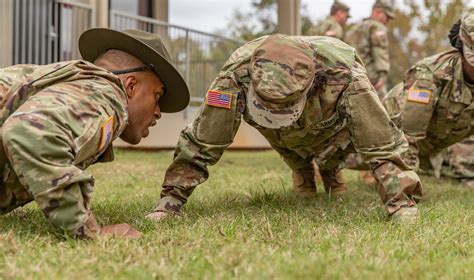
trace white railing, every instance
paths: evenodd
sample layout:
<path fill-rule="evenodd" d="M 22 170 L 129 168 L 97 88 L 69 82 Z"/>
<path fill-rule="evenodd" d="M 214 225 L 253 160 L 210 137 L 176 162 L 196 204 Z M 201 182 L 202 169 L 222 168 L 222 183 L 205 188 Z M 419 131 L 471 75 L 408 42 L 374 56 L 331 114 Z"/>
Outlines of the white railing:
<path fill-rule="evenodd" d="M 81 58 L 77 46 L 78 38 L 82 32 L 95 26 L 95 9 L 93 5 L 84 4 L 63 0 L 0 0 L 0 37 L 3 41 L 0 50 L 0 67 L 23 63 L 44 64 Z M 155 19 L 114 11 L 110 11 L 111 28 L 119 30 L 130 29 L 138 29 L 158 34 L 162 37 L 170 53 L 172 60 L 187 82 L 191 92 L 191 100 L 194 105 L 201 102 L 210 84 L 216 76 L 223 64 L 233 51 L 243 43 L 216 35 L 166 23 Z"/>
<path fill-rule="evenodd" d="M 161 36 L 171 55 L 173 62 L 182 74 L 189 86 L 191 93 L 191 100 L 194 104 L 202 102 L 204 96 L 210 84 L 216 76 L 223 64 L 233 51 L 243 43 L 225 38 L 224 37 L 170 24 L 154 19 L 140 16 L 136 16 L 117 11 L 111 11 L 111 27 L 118 30 L 131 29 L 138 29 L 158 34 Z"/>
<path fill-rule="evenodd" d="M 84 31 L 94 26 L 95 14 L 93 6 L 84 4 L 60 0 L 1 0 L 0 3 L 0 38 L 2 38 L 2 50 L 0 53 L 0 66 L 5 66 L 23 63 L 46 64 L 63 60 L 79 59 L 80 55 L 77 50 L 77 41 L 80 34 Z"/>

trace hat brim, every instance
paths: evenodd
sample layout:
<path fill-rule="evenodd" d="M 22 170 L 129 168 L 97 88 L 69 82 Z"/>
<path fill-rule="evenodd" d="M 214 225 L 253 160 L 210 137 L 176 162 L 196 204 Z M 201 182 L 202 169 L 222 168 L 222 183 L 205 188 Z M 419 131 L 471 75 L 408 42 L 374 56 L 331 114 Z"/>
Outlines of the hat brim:
<path fill-rule="evenodd" d="M 306 104 L 307 94 L 311 87 L 307 88 L 300 98 L 294 101 L 290 104 L 279 104 L 281 108 L 273 108 L 271 109 L 264 105 L 264 101 L 259 98 L 254 88 L 253 83 L 250 83 L 247 96 L 246 97 L 247 109 L 250 116 L 257 124 L 265 128 L 276 129 L 290 126 L 300 118 Z"/>
<path fill-rule="evenodd" d="M 175 67 L 166 59 L 156 51 L 139 40 L 122 32 L 110 29 L 102 28 L 96 28 L 85 31 L 79 38 L 79 50 L 83 58 L 88 61 L 92 62 L 101 54 L 110 49 L 116 49 L 124 51 L 138 58 L 147 64 L 152 64 L 156 67 L 157 73 L 164 84 L 167 92 L 160 98 L 159 103 L 161 112 L 168 113 L 172 113 L 180 111 L 186 108 L 189 103 L 190 96 L 188 88 L 185 81 Z"/>

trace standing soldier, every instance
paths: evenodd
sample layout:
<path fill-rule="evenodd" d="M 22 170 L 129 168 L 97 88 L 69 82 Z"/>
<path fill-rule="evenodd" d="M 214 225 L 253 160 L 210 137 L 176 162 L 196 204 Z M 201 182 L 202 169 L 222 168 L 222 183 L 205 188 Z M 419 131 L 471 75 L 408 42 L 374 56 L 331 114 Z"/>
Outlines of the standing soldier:
<path fill-rule="evenodd" d="M 389 20 L 395 17 L 391 4 L 383 0 L 379 0 L 374 3 L 370 18 L 365 19 L 351 28 L 348 32 L 345 38 L 347 42 L 355 47 L 366 67 L 370 81 L 376 90 L 380 99 L 384 97 L 386 93 L 386 85 L 388 74 L 390 67 L 389 54 L 388 50 L 389 44 L 386 25 L 388 24 Z"/>
<path fill-rule="evenodd" d="M 314 26 L 309 30 L 308 35 L 312 35 L 327 36 L 334 37 L 338 39 L 343 40 L 344 36 L 344 32 L 343 28 L 346 23 L 348 18 L 350 17 L 349 12 L 350 8 L 345 4 L 339 1 L 335 1 L 332 6 L 330 11 L 330 15 L 323 21 L 317 25 Z"/>
<path fill-rule="evenodd" d="M 443 158 L 439 159 L 438 154 L 449 146 L 458 142 L 462 142 L 450 147 L 444 159 L 445 163 L 453 168 L 451 176 L 461 180 L 468 185 L 474 185 L 474 155 L 472 134 L 474 136 L 474 14 L 465 14 L 460 22 L 454 24 L 450 32 L 450 41 L 454 49 L 426 58 L 418 62 L 407 71 L 404 82 L 391 90 L 383 102 L 389 114 L 397 125 L 403 129 L 410 144 L 411 157 L 408 161 L 424 170 L 434 170 L 438 176 Z"/>
<path fill-rule="evenodd" d="M 407 151 L 408 144 L 402 132 L 390 120 L 367 77 L 365 68 L 353 48 L 335 38 L 320 36 L 290 36 L 275 34 L 251 41 L 235 51 L 223 67 L 211 86 L 194 122 L 182 131 L 176 148 L 174 160 L 166 171 L 160 200 L 153 213 L 147 215 L 150 219 L 159 220 L 171 213 L 179 212 L 197 186 L 209 178 L 208 166 L 216 164 L 225 150 L 232 142 L 242 118 L 261 133 L 281 156 L 293 172 L 293 187 L 316 192 L 312 162 L 315 157 L 319 166 L 326 191 L 330 193 L 344 190 L 346 186 L 339 175 L 340 167 L 348 153 L 357 151 L 371 167 L 378 181 L 378 191 L 389 215 L 403 223 L 412 222 L 418 217 L 415 199 L 422 196 L 421 184 L 417 174 L 402 160 L 401 155 Z"/>

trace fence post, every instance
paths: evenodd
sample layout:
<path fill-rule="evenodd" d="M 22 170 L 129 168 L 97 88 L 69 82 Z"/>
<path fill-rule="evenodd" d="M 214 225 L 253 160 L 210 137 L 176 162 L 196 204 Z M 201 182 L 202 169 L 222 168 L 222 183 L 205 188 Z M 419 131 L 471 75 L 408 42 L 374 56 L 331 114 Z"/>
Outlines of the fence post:
<path fill-rule="evenodd" d="M 13 29 L 13 5 L 12 0 L 5 0 L 0 2 L 0 12 L 1 10 L 3 15 L 0 19 L 0 37 L 3 41 L 0 50 L 0 67 L 4 67 L 8 66 L 12 64 L 12 51 Z"/>
<path fill-rule="evenodd" d="M 186 82 L 189 86 L 190 83 L 191 71 L 190 67 L 191 65 L 191 44 L 189 36 L 189 30 L 186 30 L 185 41 L 186 58 L 185 67 L 185 78 Z M 184 110 L 184 118 L 187 118 L 187 113 L 188 109 Z"/>

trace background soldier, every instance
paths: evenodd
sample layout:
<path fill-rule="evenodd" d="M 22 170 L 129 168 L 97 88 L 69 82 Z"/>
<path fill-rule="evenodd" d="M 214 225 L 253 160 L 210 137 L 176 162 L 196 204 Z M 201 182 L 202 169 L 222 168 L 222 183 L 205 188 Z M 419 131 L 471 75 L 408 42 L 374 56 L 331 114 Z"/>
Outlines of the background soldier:
<path fill-rule="evenodd" d="M 94 186 L 94 178 L 83 171 L 92 163 L 113 161 L 112 141 L 118 137 L 131 144 L 136 144 L 149 133 L 148 126 L 153 126 L 160 117 L 162 112 L 176 112 L 185 108 L 189 100 L 189 92 L 184 81 L 169 61 L 169 56 L 160 38 L 150 33 L 134 30 L 120 32 L 107 29 L 91 29 L 80 36 L 79 48 L 83 58 L 89 61 L 68 61 L 43 66 L 33 65 L 17 65 L 0 69 L 0 96 L 2 101 L 0 109 L 1 139 L 4 148 L 0 150 L 0 172 L 3 176 L 0 182 L 0 213 L 4 214 L 33 200 L 55 226 L 66 228 L 75 237 L 92 237 L 98 234 L 113 234 L 128 237 L 139 237 L 140 233 L 127 224 L 112 225 L 100 228 L 90 210 L 90 201 Z"/>
<path fill-rule="evenodd" d="M 319 24 L 314 26 L 308 31 L 308 35 L 312 35 L 327 36 L 334 37 L 338 39 L 343 40 L 344 36 L 344 32 L 343 28 L 346 23 L 348 18 L 350 17 L 349 12 L 350 8 L 345 4 L 339 1 L 335 1 L 332 6 L 330 12 L 330 16 L 329 16 Z"/>
<path fill-rule="evenodd" d="M 370 80 L 377 92 L 380 99 L 384 97 L 386 93 L 386 85 L 388 74 L 390 69 L 389 52 L 388 53 L 389 44 L 386 25 L 388 24 L 389 20 L 395 17 L 391 4 L 385 1 L 375 1 L 370 18 L 365 19 L 351 28 L 347 33 L 346 41 L 357 49 L 357 51 L 365 65 Z"/>
<path fill-rule="evenodd" d="M 375 93 L 364 68 L 354 49 L 338 40 L 330 37 L 287 36 L 276 34 L 251 41 L 235 51 L 223 67 L 208 91 L 207 96 L 193 124 L 185 128 L 181 133 L 173 161 L 166 173 L 160 200 L 154 212 L 146 217 L 157 221 L 170 213 L 178 213 L 197 185 L 206 181 L 209 175 L 207 166 L 217 163 L 224 151 L 232 142 L 242 118 L 262 134 L 282 157 L 293 172 L 293 186 L 303 191 L 316 192 L 312 162 L 315 156 L 320 169 L 326 191 L 330 193 L 344 191 L 346 187 L 339 175 L 340 166 L 349 152 L 358 151 L 370 165 L 379 183 L 378 191 L 385 205 L 389 215 L 404 222 L 412 222 L 417 216 L 415 198 L 422 195 L 421 184 L 417 175 L 399 156 L 407 150 L 408 145 L 401 131 L 392 123 Z"/>
<path fill-rule="evenodd" d="M 403 85 L 401 84 L 392 89 L 384 100 L 384 104 L 392 118 L 405 132 L 410 144 L 411 156 L 410 160 L 413 165 L 419 166 L 424 170 L 430 170 L 434 168 L 435 174 L 439 176 L 443 159 L 437 156 L 441 151 L 451 145 L 464 139 L 462 143 L 450 147 L 443 162 L 450 167 L 451 176 L 462 180 L 468 185 L 473 185 L 474 175 L 474 147 L 472 139 L 474 132 L 474 17 L 473 13 L 464 15 L 460 22 L 454 24 L 450 32 L 450 41 L 454 49 L 421 60 L 408 70 Z"/>

